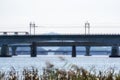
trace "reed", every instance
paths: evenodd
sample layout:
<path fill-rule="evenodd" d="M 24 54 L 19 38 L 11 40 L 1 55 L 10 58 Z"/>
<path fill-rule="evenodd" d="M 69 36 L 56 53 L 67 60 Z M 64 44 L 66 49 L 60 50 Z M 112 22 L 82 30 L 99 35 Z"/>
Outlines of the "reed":
<path fill-rule="evenodd" d="M 67 70 L 59 68 L 55 68 L 55 65 L 48 61 L 46 63 L 46 68 L 45 66 L 42 70 L 42 74 L 38 74 L 40 70 L 32 66 L 31 69 L 25 68 L 24 68 L 22 72 L 18 72 L 13 68 L 15 67 L 11 67 L 10 71 L 9 71 L 6 73 L 2 71 L 0 71 L 0 80 L 120 80 L 120 72 L 116 73 L 115 74 L 114 68 L 111 68 L 105 71 L 101 71 L 97 72 L 94 66 L 89 70 L 86 70 L 85 68 L 78 66 L 74 64 L 71 64 L 68 69 L 69 70 Z M 63 68 L 66 66 L 67 66 L 67 60 L 62 57 L 58 57 L 62 60 L 60 61 L 65 61 L 65 66 L 64 64 Z M 21 73 L 22 73 L 22 75 L 18 74 Z"/>
<path fill-rule="evenodd" d="M 5 76 L 5 72 L 0 71 L 0 80 L 4 80 Z"/>

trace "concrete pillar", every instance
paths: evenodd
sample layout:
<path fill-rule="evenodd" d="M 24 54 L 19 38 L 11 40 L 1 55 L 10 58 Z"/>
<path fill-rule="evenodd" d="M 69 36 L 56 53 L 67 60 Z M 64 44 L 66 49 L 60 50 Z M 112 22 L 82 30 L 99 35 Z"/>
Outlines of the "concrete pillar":
<path fill-rule="evenodd" d="M 15 46 L 13 46 L 11 47 L 12 51 L 12 55 L 18 55 L 16 53 L 17 47 Z"/>
<path fill-rule="evenodd" d="M 37 47 L 35 42 L 33 42 L 31 46 L 31 57 L 36 57 L 37 55 Z"/>
<path fill-rule="evenodd" d="M 108 57 L 120 57 L 119 50 L 119 46 L 117 45 L 113 45 L 111 51 L 111 55 Z"/>
<path fill-rule="evenodd" d="M 72 57 L 76 57 L 76 46 L 74 44 L 72 47 Z"/>
<path fill-rule="evenodd" d="M 90 46 L 86 46 L 85 49 L 86 47 L 86 51 L 85 56 L 91 56 L 90 53 Z"/>
<path fill-rule="evenodd" d="M 11 57 L 11 55 L 9 53 L 9 46 L 7 44 L 3 44 L 1 47 L 1 52 L 0 57 Z"/>

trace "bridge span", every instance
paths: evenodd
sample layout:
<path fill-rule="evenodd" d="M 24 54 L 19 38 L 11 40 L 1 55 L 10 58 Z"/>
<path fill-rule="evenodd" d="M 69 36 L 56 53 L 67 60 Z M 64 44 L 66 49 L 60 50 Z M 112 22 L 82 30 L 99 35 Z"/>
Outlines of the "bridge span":
<path fill-rule="evenodd" d="M 31 50 L 31 57 L 36 57 L 37 55 L 36 47 L 39 46 L 71 46 L 72 48 L 72 57 L 76 57 L 76 46 L 85 46 L 86 48 L 86 53 L 85 55 L 89 56 L 90 48 L 92 46 L 110 46 L 112 47 L 111 52 L 110 58 L 111 57 L 119 57 L 119 53 L 120 39 L 120 35 L 118 34 L 105 35 L 101 34 L 97 35 L 98 34 L 91 35 L 93 34 L 89 35 L 87 34 L 85 35 L 0 35 L 0 40 L 1 52 L 1 56 L 5 56 L 9 54 L 7 49 L 8 49 L 9 44 L 10 45 L 17 44 L 22 44 L 26 43 L 30 44 Z M 13 53 L 14 51 L 16 49 L 13 49 Z"/>

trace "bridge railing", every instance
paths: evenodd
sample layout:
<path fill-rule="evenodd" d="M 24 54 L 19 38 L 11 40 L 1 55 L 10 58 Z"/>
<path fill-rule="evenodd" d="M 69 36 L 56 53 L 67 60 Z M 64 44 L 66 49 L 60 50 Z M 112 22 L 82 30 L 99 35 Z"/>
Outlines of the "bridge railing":
<path fill-rule="evenodd" d="M 112 33 L 98 33 L 84 34 L 85 33 L 75 34 L 66 33 L 64 34 L 34 34 L 36 35 L 68 35 L 66 36 L 73 35 L 85 35 L 83 36 L 87 35 L 85 36 L 94 35 L 120 35 L 119 33 L 114 33 L 116 34 Z M 33 34 L 29 34 L 29 32 L 23 31 L 0 31 L 0 35 L 33 35 Z"/>
<path fill-rule="evenodd" d="M 0 32 L 0 35 L 28 35 L 29 33 L 30 32 L 20 31 L 14 32 L 10 31 L 8 32 Z"/>

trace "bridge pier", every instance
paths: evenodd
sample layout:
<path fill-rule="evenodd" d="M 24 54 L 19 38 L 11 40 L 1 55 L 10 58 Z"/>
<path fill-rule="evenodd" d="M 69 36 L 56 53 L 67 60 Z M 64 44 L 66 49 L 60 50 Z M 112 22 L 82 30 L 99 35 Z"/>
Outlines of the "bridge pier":
<path fill-rule="evenodd" d="M 36 57 L 37 55 L 37 47 L 35 42 L 32 42 L 31 49 L 31 57 Z"/>
<path fill-rule="evenodd" d="M 72 47 L 72 57 L 76 57 L 76 46 L 74 44 Z"/>
<path fill-rule="evenodd" d="M 17 48 L 18 47 L 15 46 L 11 47 L 12 51 L 12 55 L 17 55 L 16 52 Z"/>
<path fill-rule="evenodd" d="M 9 46 L 7 44 L 3 44 L 1 47 L 1 52 L 0 57 L 10 57 L 13 56 L 9 54 Z"/>
<path fill-rule="evenodd" d="M 111 51 L 111 55 L 108 57 L 120 57 L 119 50 L 119 46 L 117 45 L 113 45 Z"/>
<path fill-rule="evenodd" d="M 86 51 L 85 56 L 91 56 L 90 53 L 90 46 L 86 46 L 85 49 L 86 47 Z"/>

